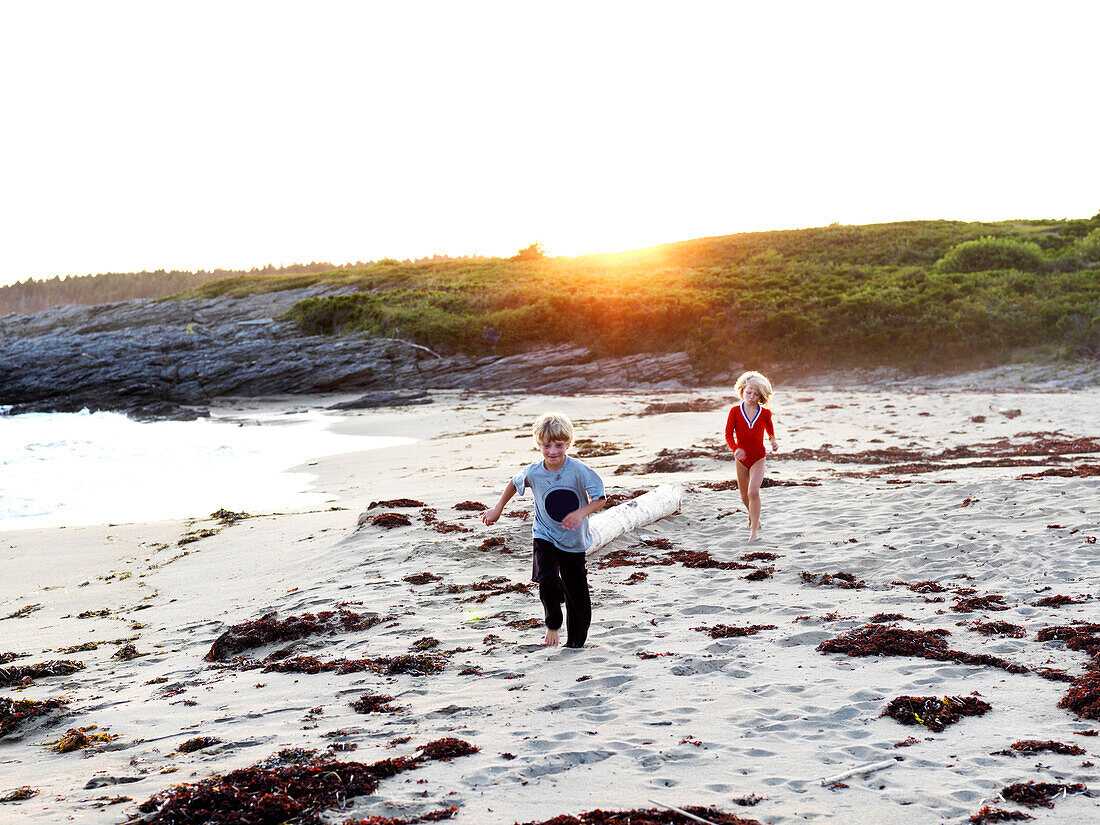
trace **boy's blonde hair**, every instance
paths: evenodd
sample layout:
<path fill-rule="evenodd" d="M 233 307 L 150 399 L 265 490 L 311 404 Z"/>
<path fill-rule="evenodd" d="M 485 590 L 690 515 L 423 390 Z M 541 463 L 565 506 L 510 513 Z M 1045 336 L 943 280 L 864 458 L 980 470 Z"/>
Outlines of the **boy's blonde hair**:
<path fill-rule="evenodd" d="M 761 403 L 765 404 L 769 402 L 773 394 L 773 388 L 770 382 L 766 377 L 759 373 L 754 371 L 749 371 L 742 374 L 738 379 L 735 386 L 735 391 L 738 397 L 743 398 L 743 392 L 746 386 L 752 386 L 758 391 L 761 397 Z"/>
<path fill-rule="evenodd" d="M 550 412 L 541 416 L 533 426 L 532 435 L 537 448 L 554 441 L 566 441 L 568 446 L 572 446 L 574 439 L 574 426 L 568 416 L 557 412 Z"/>

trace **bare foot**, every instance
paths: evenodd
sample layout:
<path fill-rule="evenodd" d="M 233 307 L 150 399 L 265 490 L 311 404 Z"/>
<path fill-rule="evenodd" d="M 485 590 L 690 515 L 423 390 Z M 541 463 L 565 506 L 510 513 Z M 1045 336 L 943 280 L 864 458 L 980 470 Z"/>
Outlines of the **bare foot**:
<path fill-rule="evenodd" d="M 759 530 L 758 526 L 751 526 L 749 539 L 747 540 L 750 542 L 759 541 L 758 529 Z"/>
<path fill-rule="evenodd" d="M 559 630 L 555 630 L 547 629 L 542 645 L 550 647 L 557 647 L 559 644 L 559 637 L 560 633 Z"/>

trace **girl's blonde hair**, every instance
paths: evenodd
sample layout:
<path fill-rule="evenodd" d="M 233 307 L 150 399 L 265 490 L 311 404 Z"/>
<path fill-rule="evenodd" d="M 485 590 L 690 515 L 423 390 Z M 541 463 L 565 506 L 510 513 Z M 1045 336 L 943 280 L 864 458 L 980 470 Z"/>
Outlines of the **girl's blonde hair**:
<path fill-rule="evenodd" d="M 554 441 L 565 441 L 571 447 L 574 440 L 574 426 L 570 419 L 564 413 L 550 412 L 541 416 L 533 426 L 532 435 L 537 448 Z"/>
<path fill-rule="evenodd" d="M 773 394 L 773 388 L 770 382 L 766 377 L 759 373 L 754 371 L 749 371 L 742 374 L 738 379 L 735 386 L 735 392 L 739 398 L 743 398 L 743 392 L 746 386 L 752 386 L 759 392 L 761 399 L 761 403 L 766 404 L 769 402 Z"/>

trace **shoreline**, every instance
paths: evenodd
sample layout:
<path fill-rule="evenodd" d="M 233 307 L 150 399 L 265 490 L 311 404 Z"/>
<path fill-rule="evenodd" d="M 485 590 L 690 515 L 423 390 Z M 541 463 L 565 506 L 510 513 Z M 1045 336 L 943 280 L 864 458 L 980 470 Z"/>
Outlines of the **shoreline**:
<path fill-rule="evenodd" d="M 1100 756 L 1100 748 L 1074 732 L 1098 726 L 1056 706 L 1068 685 L 987 667 L 900 657 L 853 658 L 816 652 L 817 644 L 863 626 L 876 613 L 903 613 L 899 627 L 948 630 L 953 648 L 1080 673 L 1086 657 L 1034 638 L 1043 626 L 1100 621 L 1096 598 L 1054 609 L 1032 606 L 1042 595 L 1096 596 L 1100 590 L 1100 554 L 1085 538 L 1099 534 L 1096 478 L 1019 479 L 1038 467 L 973 467 L 943 459 L 937 471 L 856 479 L 843 474 L 868 467 L 783 457 L 797 450 L 919 449 L 929 453 L 1043 432 L 1097 438 L 1100 389 L 960 390 L 954 386 L 852 389 L 836 379 L 781 389 L 775 403 L 781 450 L 767 477 L 796 485 L 764 489 L 763 542 L 745 545 L 737 493 L 705 487 L 733 478 L 732 465 L 715 457 L 730 387 L 660 394 L 632 392 L 561 396 L 445 392 L 428 405 L 347 413 L 336 429 L 419 437 L 415 444 L 305 461 L 326 506 L 251 517 L 229 525 L 197 520 L 0 533 L 7 576 L 0 583 L 0 616 L 40 604 L 18 618 L 0 619 L 4 650 L 30 654 L 11 666 L 55 659 L 83 661 L 86 669 L 0 692 L 14 698 L 70 697 L 69 712 L 0 745 L 0 795 L 27 784 L 40 794 L 9 806 L 27 822 L 55 822 L 59 811 L 94 824 L 120 822 L 157 791 L 259 762 L 282 748 L 310 748 L 362 763 L 398 756 L 443 735 L 471 742 L 481 752 L 389 780 L 331 819 L 412 816 L 458 804 L 455 823 L 522 822 L 602 808 L 647 808 L 650 797 L 674 806 L 711 805 L 760 822 L 919 822 L 972 815 L 1010 781 L 1061 778 L 1100 790 L 1100 771 L 1082 764 Z M 562 409 L 600 454 L 587 459 L 615 494 L 677 480 L 688 488 L 682 512 L 613 542 L 588 563 L 594 603 L 590 646 L 579 653 L 541 649 L 537 594 L 445 592 L 500 577 L 525 585 L 530 573 L 530 524 L 516 514 L 487 529 L 458 502 L 493 503 L 513 469 L 533 460 L 527 423 L 546 408 Z M 268 672 L 218 667 L 202 659 L 224 629 L 275 610 L 283 617 L 339 608 L 387 620 L 368 630 L 302 638 L 292 653 L 325 659 L 408 654 L 429 637 L 446 653 L 443 673 L 430 676 Z M 967 695 L 979 691 L 994 710 L 936 733 L 879 716 L 889 699 L 902 695 Z M 772 569 L 764 580 L 745 580 L 750 571 L 640 562 L 603 566 L 610 552 L 661 558 L 663 543 L 727 563 L 757 551 L 776 555 L 751 566 Z M 1024 738 L 1082 744 L 1090 755 L 1007 758 L 990 754 Z M 82 753 L 55 754 L 41 746 L 71 728 L 92 726 L 117 738 Z M 355 526 L 370 502 L 414 498 L 424 506 L 372 510 L 404 513 L 409 527 Z M 955 613 L 951 600 L 964 587 L 1002 596 L 1008 611 Z M 905 757 L 887 772 L 848 780 L 846 790 L 824 788 L 816 781 L 866 762 Z M 1026 628 L 1025 638 L 983 637 L 958 622 L 1005 620 Z M 349 704 L 365 693 L 392 695 L 401 712 L 360 715 Z M 1087 817 L 1095 802 L 1071 796 L 1056 803 L 1058 821 Z M 714 404 L 710 410 L 641 414 L 651 405 L 701 400 Z M 742 638 L 711 638 L 700 629 L 774 625 Z M 644 472 L 663 450 L 681 451 L 677 472 Z M 805 581 L 848 572 L 867 586 L 847 588 Z M 896 583 L 943 582 L 943 603 Z M 185 755 L 177 745 L 204 734 L 222 742 Z M 1072 456 L 1027 459 L 1059 467 L 1097 460 Z M 442 578 L 424 586 L 405 581 L 426 572 Z M 89 641 L 98 649 L 64 655 L 61 650 Z M 740 808 L 731 800 L 756 795 L 760 803 Z M 528 510 L 529 498 L 516 498 L 508 512 Z M 131 644 L 135 658 L 113 658 Z M 213 534 L 177 544 L 202 529 Z"/>

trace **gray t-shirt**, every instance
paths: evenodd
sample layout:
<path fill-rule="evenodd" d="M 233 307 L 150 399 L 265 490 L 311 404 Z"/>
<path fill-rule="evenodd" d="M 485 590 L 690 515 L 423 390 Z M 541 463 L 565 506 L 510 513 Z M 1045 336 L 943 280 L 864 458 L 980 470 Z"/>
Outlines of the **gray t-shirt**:
<path fill-rule="evenodd" d="M 555 472 L 548 471 L 541 460 L 530 465 L 518 473 L 511 481 L 519 495 L 523 495 L 527 487 L 531 489 L 534 497 L 535 520 L 533 526 L 533 536 L 551 543 L 563 551 L 584 552 L 592 541 L 587 517 L 578 529 L 568 530 L 562 526 L 561 520 L 570 513 L 605 495 L 603 482 L 597 473 L 578 459 L 566 456 L 562 468 Z"/>

